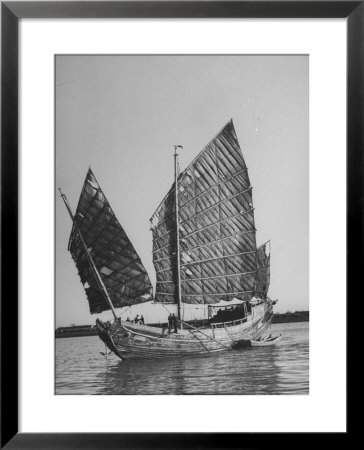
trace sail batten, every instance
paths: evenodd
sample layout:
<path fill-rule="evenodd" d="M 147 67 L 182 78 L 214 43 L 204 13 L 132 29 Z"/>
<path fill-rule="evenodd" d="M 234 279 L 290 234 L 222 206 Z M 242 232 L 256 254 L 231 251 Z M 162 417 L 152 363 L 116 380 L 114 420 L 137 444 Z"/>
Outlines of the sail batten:
<path fill-rule="evenodd" d="M 201 214 L 205 214 L 208 211 L 216 207 L 217 206 L 221 205 L 226 202 L 235 198 L 247 192 L 253 188 L 249 187 L 248 189 L 245 189 L 237 193 L 215 203 L 211 205 L 207 208 L 195 214 L 195 218 L 196 217 Z M 186 220 L 180 221 L 180 225 L 185 224 L 183 223 L 188 222 L 188 219 L 187 218 Z M 182 205 L 181 210 L 183 207 Z"/>
<path fill-rule="evenodd" d="M 188 233 L 184 234 L 183 239 L 187 240 L 186 239 L 211 227 L 214 226 L 221 224 L 222 222 L 226 222 L 231 219 L 235 219 L 236 218 L 241 217 L 245 214 L 251 213 L 254 209 L 251 209 L 247 211 L 243 211 L 233 216 L 217 221 L 214 222 L 204 227 L 187 234 Z M 165 232 L 163 236 L 160 236 L 155 238 L 155 242 L 156 242 L 166 235 L 174 232 L 176 231 L 172 229 L 167 232 L 166 234 Z M 170 244 L 168 243 L 164 245 L 166 246 L 160 246 L 160 247 L 153 250 L 154 254 L 155 253 L 168 246 Z M 256 231 L 255 227 L 251 228 L 244 231 L 245 233 L 250 232 L 254 232 Z M 216 242 L 223 239 L 228 238 L 234 234 L 230 234 L 221 239 L 214 241 Z"/>
<path fill-rule="evenodd" d="M 108 292 L 114 307 L 120 307 L 132 304 L 140 303 L 150 300 L 150 295 L 152 291 L 152 286 L 148 275 L 135 249 L 118 221 L 92 171 L 89 168 L 81 193 L 74 219 L 78 225 L 72 228 L 68 248 L 75 262 L 88 299 L 91 314 L 99 313 L 110 308 L 106 302 L 92 271 L 84 248 L 81 244 L 77 228 L 82 235 L 89 253 Z"/>
<path fill-rule="evenodd" d="M 231 295 L 248 294 L 253 294 L 254 291 L 252 290 L 248 290 L 250 291 L 245 291 L 221 292 L 215 292 L 208 295 L 213 296 L 219 296 L 223 297 L 227 295 Z M 201 294 L 199 293 L 197 294 L 188 294 L 188 297 L 201 297 Z M 159 295 L 166 295 L 170 296 L 171 295 L 170 293 L 158 292 Z M 170 302 L 170 303 L 174 304 L 176 302 Z M 216 303 L 216 298 L 215 301 L 212 303 Z M 162 303 L 166 303 L 168 302 L 164 302 Z M 194 302 L 189 302 L 192 303 Z"/>
<path fill-rule="evenodd" d="M 254 269 L 253 271 L 243 272 L 239 272 L 231 274 L 225 274 L 212 276 L 206 277 L 190 278 L 186 279 L 182 279 L 181 282 L 187 282 L 201 280 L 208 280 L 222 278 L 227 277 L 231 277 L 244 275 L 248 275 L 254 273 L 255 275 L 256 271 Z"/>
<path fill-rule="evenodd" d="M 228 180 L 229 180 L 245 172 L 247 172 L 247 168 L 246 168 L 239 171 L 234 174 L 227 177 L 218 183 L 215 184 L 204 191 L 201 192 L 184 203 L 184 204 L 180 205 L 180 211 L 185 207 L 187 206 L 193 201 L 201 197 L 215 188 L 219 187 L 222 184 Z M 164 218 L 165 219 L 159 221 L 158 226 L 159 226 L 169 219 L 172 216 L 168 216 Z M 151 225 L 151 229 L 152 229 L 156 226 Z M 251 185 L 250 187 L 245 190 L 252 189 Z"/>
<path fill-rule="evenodd" d="M 238 214 L 219 220 L 212 223 L 204 227 L 190 233 L 184 235 L 184 238 L 186 238 L 197 233 L 199 233 L 217 224 L 222 224 L 220 223 L 226 222 L 232 219 L 234 219 L 238 217 L 240 217 L 245 214 L 248 214 L 254 211 L 253 207 L 251 210 L 240 212 Z"/>
<path fill-rule="evenodd" d="M 232 122 L 231 120 L 212 141 L 203 149 L 186 169 L 179 175 L 178 179 L 164 198 L 151 218 L 151 228 L 153 235 L 153 260 L 157 275 L 156 302 L 176 302 L 177 262 L 180 263 L 181 294 L 183 303 L 215 303 L 218 295 L 224 300 L 228 301 L 236 297 L 242 300 L 250 299 L 253 292 L 257 269 L 254 212 L 252 200 L 252 190 L 246 165 L 240 149 Z M 179 211 L 178 245 L 180 252 L 180 260 L 176 261 L 177 233 L 173 198 L 176 188 L 178 193 Z"/>
<path fill-rule="evenodd" d="M 195 264 L 197 264 L 205 262 L 213 261 L 231 257 L 236 256 L 251 254 L 256 254 L 256 252 L 255 250 L 251 250 L 253 251 L 245 252 L 233 253 L 218 257 L 213 257 L 208 259 L 204 259 L 193 261 L 189 263 L 181 264 L 183 266 L 192 266 Z"/>

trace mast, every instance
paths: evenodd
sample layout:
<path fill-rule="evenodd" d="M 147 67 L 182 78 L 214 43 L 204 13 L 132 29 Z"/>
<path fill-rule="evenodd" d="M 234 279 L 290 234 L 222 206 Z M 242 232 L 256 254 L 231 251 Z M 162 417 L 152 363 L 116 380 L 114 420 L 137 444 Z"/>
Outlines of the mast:
<path fill-rule="evenodd" d="M 179 216 L 178 193 L 178 186 L 177 182 L 178 176 L 178 157 L 177 148 L 184 148 L 180 145 L 175 145 L 174 148 L 175 151 L 174 156 L 175 185 L 175 212 L 176 234 L 176 248 L 177 270 L 177 314 L 179 322 L 181 329 L 183 328 L 182 322 L 181 305 L 182 304 L 181 299 L 181 282 L 180 269 L 181 271 L 180 262 L 180 255 L 179 232 Z"/>
<path fill-rule="evenodd" d="M 81 242 L 86 255 L 100 288 L 106 299 L 109 305 L 115 319 L 117 319 L 117 316 L 111 300 L 107 290 L 98 271 L 94 262 L 89 252 L 86 244 L 84 240 L 79 227 L 75 219 L 70 206 L 66 197 L 61 191 L 60 187 L 59 189 L 61 197 L 64 202 L 68 212 L 75 227 L 79 236 Z"/>

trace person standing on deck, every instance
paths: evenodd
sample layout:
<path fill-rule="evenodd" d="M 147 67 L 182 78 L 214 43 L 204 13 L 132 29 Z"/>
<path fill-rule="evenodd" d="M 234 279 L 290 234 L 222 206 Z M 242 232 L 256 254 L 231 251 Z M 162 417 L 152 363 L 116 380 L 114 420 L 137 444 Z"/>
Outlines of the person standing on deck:
<path fill-rule="evenodd" d="M 171 330 L 173 323 L 173 317 L 171 313 L 170 313 L 168 317 L 168 330 L 170 334 Z"/>
<path fill-rule="evenodd" d="M 173 314 L 172 319 L 174 328 L 174 332 L 177 333 L 178 333 L 177 318 L 173 312 Z"/>

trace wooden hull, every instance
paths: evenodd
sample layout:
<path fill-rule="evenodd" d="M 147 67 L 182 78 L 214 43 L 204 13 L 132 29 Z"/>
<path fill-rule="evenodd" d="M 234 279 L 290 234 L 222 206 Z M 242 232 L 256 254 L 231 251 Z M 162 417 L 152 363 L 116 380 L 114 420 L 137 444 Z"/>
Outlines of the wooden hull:
<path fill-rule="evenodd" d="M 252 307 L 252 312 L 246 319 L 237 321 L 219 324 L 212 324 L 209 328 L 192 329 L 186 328 L 175 333 L 169 333 L 167 328 L 159 328 L 128 323 L 117 319 L 108 328 L 100 321 L 96 322 L 100 337 L 115 354 L 122 359 L 137 358 L 158 358 L 200 355 L 230 350 L 233 342 L 243 339 L 257 340 L 266 331 L 270 324 L 273 313 L 273 308 L 271 304 L 265 302 Z"/>

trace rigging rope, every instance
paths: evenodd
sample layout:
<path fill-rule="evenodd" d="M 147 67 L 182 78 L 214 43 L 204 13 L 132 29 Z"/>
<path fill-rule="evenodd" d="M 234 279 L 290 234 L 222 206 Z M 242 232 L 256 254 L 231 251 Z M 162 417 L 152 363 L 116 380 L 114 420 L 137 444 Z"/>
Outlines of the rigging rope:
<path fill-rule="evenodd" d="M 231 347 L 227 346 L 221 342 L 210 336 L 198 329 L 192 326 L 187 323 L 180 320 L 180 322 L 189 327 L 204 335 L 208 338 L 216 342 L 220 345 L 228 349 L 231 349 L 229 348 Z"/>
<path fill-rule="evenodd" d="M 224 328 L 226 332 L 233 341 L 235 341 L 234 337 L 233 337 L 229 331 L 227 329 L 224 323 Z"/>

